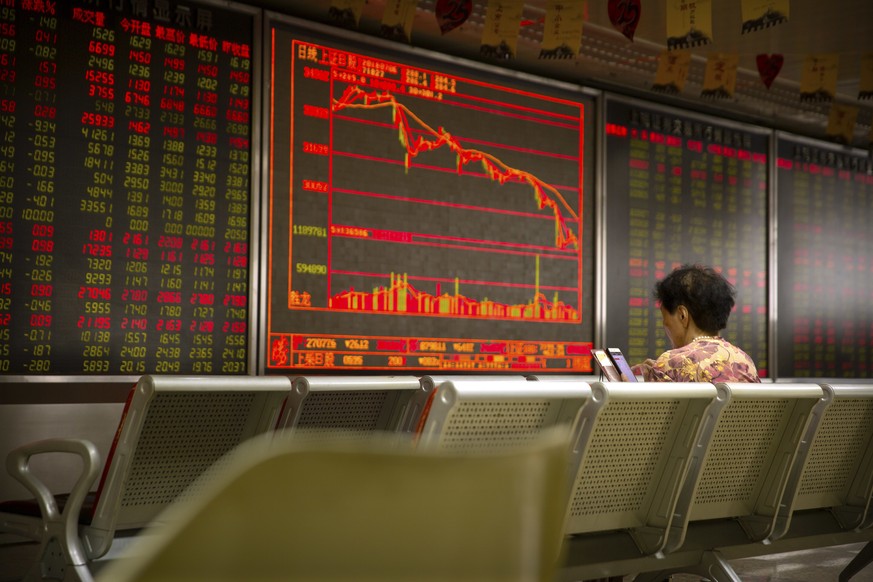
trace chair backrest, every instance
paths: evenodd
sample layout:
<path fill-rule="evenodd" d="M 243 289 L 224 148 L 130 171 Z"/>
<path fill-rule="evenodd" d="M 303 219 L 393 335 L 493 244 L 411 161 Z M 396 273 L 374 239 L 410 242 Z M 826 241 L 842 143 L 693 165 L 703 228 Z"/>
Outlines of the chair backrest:
<path fill-rule="evenodd" d="M 201 497 L 171 507 L 164 525 L 129 548 L 130 558 L 109 563 L 97 579 L 118 582 L 200 579 L 216 580 L 362 580 L 550 580 L 554 574 L 562 540 L 560 520 L 563 507 L 559 499 L 565 478 L 567 441 L 548 431 L 526 447 L 489 453 L 461 453 L 412 447 L 409 441 L 374 442 L 371 438 L 342 442 L 300 442 L 292 434 L 269 443 L 249 443 L 234 454 L 221 481 L 213 484 Z"/>
<path fill-rule="evenodd" d="M 663 544 L 680 488 L 689 469 L 689 461 L 694 455 L 695 437 L 708 415 L 717 394 L 716 386 L 709 383 L 594 382 L 591 386 L 592 396 L 581 409 L 572 440 L 570 494 L 565 523 L 566 534 L 577 534 L 629 530 L 641 551 L 646 554 L 656 553 Z"/>
<path fill-rule="evenodd" d="M 524 380 L 525 376 L 515 375 L 491 375 L 487 374 L 475 375 L 464 375 L 426 375 L 419 378 L 419 389 L 410 404 L 409 410 L 402 423 L 401 429 L 403 432 L 416 434 L 421 432 L 423 424 L 427 417 L 429 409 L 438 388 L 443 382 L 450 381 L 473 380 L 481 382 L 504 382 L 508 380 Z"/>
<path fill-rule="evenodd" d="M 141 528 L 153 520 L 157 514 L 178 498 L 194 494 L 188 487 L 217 463 L 227 452 L 256 435 L 275 429 L 284 403 L 291 389 L 290 381 L 284 377 L 222 376 L 201 377 L 144 375 L 130 392 L 98 486 L 90 524 L 82 530 L 82 541 L 89 555 L 96 558 L 105 554 L 112 542 L 116 530 Z"/>
<path fill-rule="evenodd" d="M 844 529 L 864 527 L 865 521 L 871 517 L 870 506 L 873 493 L 873 385 L 851 385 L 823 384 L 824 395 L 814 410 L 815 421 L 809 424 L 786 488 L 776 525 L 770 539 L 777 539 L 787 533 L 793 512 L 827 507 Z"/>
<path fill-rule="evenodd" d="M 680 495 L 665 552 L 675 551 L 683 544 L 689 522 L 716 519 L 738 519 L 752 541 L 764 540 L 772 530 L 789 474 L 813 410 L 824 394 L 821 387 L 813 384 L 763 384 L 719 383 L 719 409 L 708 445 L 699 460 L 699 478 L 687 480 Z"/>
<path fill-rule="evenodd" d="M 411 401 L 421 389 L 417 376 L 301 376 L 293 379 L 293 388 L 286 409 L 280 422 L 283 432 L 298 433 L 298 438 L 302 438 L 304 432 L 308 438 L 321 438 L 336 432 L 365 436 L 374 431 L 394 432 L 399 430 Z"/>
<path fill-rule="evenodd" d="M 568 434 L 581 406 L 590 396 L 590 387 L 585 383 L 539 381 L 533 382 L 520 377 L 477 379 L 463 376 L 462 378 L 441 381 L 423 418 L 418 438 L 422 445 L 455 450 L 470 450 L 513 447 L 534 440 L 543 431 L 552 427 L 562 427 Z"/>

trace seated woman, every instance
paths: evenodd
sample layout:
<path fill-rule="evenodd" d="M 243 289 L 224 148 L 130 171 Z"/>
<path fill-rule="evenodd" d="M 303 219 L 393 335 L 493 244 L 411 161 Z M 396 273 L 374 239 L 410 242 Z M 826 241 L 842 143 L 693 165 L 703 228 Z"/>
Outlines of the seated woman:
<path fill-rule="evenodd" d="M 734 303 L 735 290 L 725 278 L 711 268 L 695 265 L 682 265 L 655 285 L 654 294 L 659 303 L 666 333 L 673 347 L 654 360 L 648 359 L 632 368 L 633 372 L 647 381 L 702 382 L 760 382 L 756 367 L 750 356 L 718 335 L 725 327 Z"/>

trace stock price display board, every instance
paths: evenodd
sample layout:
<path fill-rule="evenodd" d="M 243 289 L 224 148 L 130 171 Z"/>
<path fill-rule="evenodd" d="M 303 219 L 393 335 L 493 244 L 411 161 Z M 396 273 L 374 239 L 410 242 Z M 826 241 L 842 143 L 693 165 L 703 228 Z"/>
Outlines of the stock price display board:
<path fill-rule="evenodd" d="M 244 373 L 247 369 L 248 284 L 253 42 L 254 13 L 185 2 L 146 0 L 139 2 L 0 2 L 0 359 L 0 374 L 39 374 Z"/>
<path fill-rule="evenodd" d="M 607 162 L 606 175 L 606 342 L 624 350 L 632 364 L 658 355 L 670 347 L 652 294 L 655 282 L 683 263 L 701 263 L 720 270 L 737 289 L 736 306 L 722 335 L 752 356 L 762 377 L 768 375 L 767 326 L 768 186 L 767 133 L 634 103 L 610 100 L 607 104 L 606 151 Z"/>
<path fill-rule="evenodd" d="M 591 371 L 591 164 L 587 152 L 592 122 L 587 112 L 593 100 L 580 94 L 561 94 L 555 87 L 513 80 L 410 54 L 390 53 L 375 46 L 324 38 L 276 22 L 272 28 L 270 155 L 267 369 L 514 371 Z"/>
<path fill-rule="evenodd" d="M 777 242 L 778 264 L 777 368 L 779 377 L 796 378 L 870 378 L 873 374 L 873 315 L 869 306 L 873 303 L 873 232 L 870 227 L 873 217 L 873 160 L 859 152 L 791 136 L 779 136 L 777 144 L 777 199 L 779 234 Z"/>

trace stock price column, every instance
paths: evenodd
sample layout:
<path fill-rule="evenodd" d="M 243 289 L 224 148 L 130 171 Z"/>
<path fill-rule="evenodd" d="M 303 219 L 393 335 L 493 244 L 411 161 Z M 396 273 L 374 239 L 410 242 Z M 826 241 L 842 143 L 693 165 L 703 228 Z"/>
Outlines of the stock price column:
<path fill-rule="evenodd" d="M 172 1 L 101 4 L 85 1 L 0 4 L 0 374 L 38 374 L 245 373 L 248 369 L 250 160 L 252 46 L 257 10 Z"/>
<path fill-rule="evenodd" d="M 19 151 L 17 166 L 24 166 L 23 178 L 15 186 L 16 195 L 25 197 L 19 201 L 21 223 L 15 227 L 16 235 L 22 237 L 31 250 L 25 260 L 25 272 L 20 279 L 26 284 L 23 290 L 26 298 L 23 307 L 14 314 L 28 329 L 19 358 L 27 372 L 42 373 L 51 370 L 53 344 L 60 338 L 56 329 L 55 312 L 59 311 L 55 296 L 58 274 L 55 262 L 58 219 L 60 215 L 56 211 L 56 189 L 58 145 L 58 19 L 47 10 L 37 7 L 31 11 L 18 11 L 32 26 L 17 31 L 24 42 L 18 47 L 19 51 L 25 49 L 24 59 L 33 60 L 35 72 L 30 83 L 22 83 L 20 93 L 33 115 L 16 137 L 23 146 Z M 19 59 L 19 66 L 25 64 Z"/>
<path fill-rule="evenodd" d="M 223 189 L 228 216 L 224 225 L 224 255 L 226 259 L 226 280 L 222 305 L 216 308 L 223 311 L 223 345 L 215 347 L 221 351 L 221 373 L 243 372 L 245 368 L 246 338 L 249 331 L 248 322 L 249 218 L 251 162 L 251 90 L 252 56 L 248 44 L 224 42 L 221 47 L 223 57 L 229 61 L 229 92 L 225 114 L 227 133 L 227 157 L 223 162 L 229 170 Z"/>
<path fill-rule="evenodd" d="M 160 199 L 157 208 L 160 212 L 154 221 L 160 228 L 152 235 L 157 237 L 156 261 L 159 269 L 154 275 L 159 284 L 157 312 L 153 332 L 157 338 L 157 345 L 155 349 L 156 369 L 162 372 L 171 373 L 181 369 L 183 326 L 182 314 L 183 302 L 181 279 L 185 244 L 183 236 L 190 213 L 186 199 L 197 195 L 197 184 L 191 185 L 191 170 L 186 153 L 186 131 L 190 123 L 186 124 L 190 115 L 190 99 L 186 100 L 186 82 L 194 65 L 191 61 L 184 33 L 164 26 L 159 32 L 162 49 L 156 57 L 161 63 L 162 75 L 155 81 L 159 86 L 155 97 L 159 111 L 160 132 L 154 135 L 160 154 L 158 180 Z"/>
<path fill-rule="evenodd" d="M 87 64 L 81 73 L 87 96 L 81 111 L 81 138 L 85 148 L 84 165 L 86 171 L 75 219 L 86 234 L 81 243 L 81 255 L 74 281 L 78 282 L 76 309 L 79 313 L 76 337 L 82 357 L 82 373 L 104 373 L 109 371 L 110 363 L 112 317 L 120 315 L 113 312 L 113 268 L 114 226 L 112 214 L 114 201 L 115 135 L 115 109 L 117 48 L 115 31 L 105 26 L 93 26 L 87 45 Z M 125 301 L 132 299 L 124 291 L 120 300 Z M 135 307 L 135 303 L 125 303 L 125 310 Z"/>
<path fill-rule="evenodd" d="M 16 52 L 17 43 L 16 12 L 12 7 L 0 6 L 0 372 L 10 372 L 12 365 L 12 352 L 10 343 L 12 335 L 11 325 L 13 316 L 12 302 L 13 290 L 13 277 L 14 217 L 15 147 L 15 134 L 17 122 L 17 105 L 14 82 L 18 74 Z"/>
<path fill-rule="evenodd" d="M 119 88 L 120 112 L 126 143 L 119 143 L 118 159 L 122 189 L 116 195 L 115 206 L 122 210 L 117 227 L 124 258 L 118 262 L 123 266 L 123 284 L 124 314 L 121 321 L 123 336 L 120 345 L 120 364 L 122 372 L 138 374 L 145 372 L 148 353 L 149 285 L 150 227 L 153 223 L 149 205 L 152 168 L 151 157 L 152 133 L 153 43 L 151 27 L 137 19 L 123 19 L 122 24 L 123 40 L 119 44 L 120 65 L 117 70 L 126 83 Z M 161 304 L 163 289 L 157 294 L 157 301 Z"/>
<path fill-rule="evenodd" d="M 722 335 L 751 354 L 762 376 L 768 375 L 767 331 L 767 134 L 655 108 L 641 107 L 618 101 L 609 101 L 607 108 L 607 259 L 606 336 L 608 344 L 625 350 L 632 364 L 657 356 L 670 347 L 652 294 L 655 282 L 683 263 L 703 263 L 721 271 L 737 290 L 737 305 Z"/>
<path fill-rule="evenodd" d="M 213 39 L 198 39 L 198 45 L 190 47 L 196 54 L 196 68 L 193 72 L 197 86 L 192 114 L 195 128 L 195 157 L 194 184 L 195 204 L 193 221 L 198 235 L 190 241 L 190 252 L 194 253 L 193 289 L 189 301 L 192 307 L 189 329 L 194 335 L 194 343 L 190 348 L 194 369 L 203 372 L 211 371 L 211 359 L 215 350 L 211 334 L 215 309 L 214 264 L 215 240 L 201 235 L 216 232 L 217 158 L 218 122 L 217 115 L 219 72 L 217 64 L 219 56 Z"/>

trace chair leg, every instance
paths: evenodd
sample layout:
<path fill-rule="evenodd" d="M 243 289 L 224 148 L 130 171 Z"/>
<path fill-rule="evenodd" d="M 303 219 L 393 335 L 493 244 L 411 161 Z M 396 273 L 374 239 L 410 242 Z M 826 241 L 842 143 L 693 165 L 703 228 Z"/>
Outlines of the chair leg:
<path fill-rule="evenodd" d="M 862 570 L 873 561 L 873 542 L 868 542 L 851 561 L 840 573 L 838 578 L 839 582 L 848 582 L 851 578 Z"/>
<path fill-rule="evenodd" d="M 40 582 L 48 580 L 53 580 L 69 582 L 94 582 L 94 578 L 87 564 L 76 564 L 74 558 L 64 551 L 57 539 L 52 538 L 39 549 L 40 554 L 39 558 L 28 571 L 23 579 L 24 582 Z"/>
<path fill-rule="evenodd" d="M 658 582 L 669 581 L 671 574 L 683 572 L 695 575 L 712 582 L 743 582 L 727 561 L 717 551 L 711 550 L 703 552 L 699 563 L 691 567 L 641 573 L 634 578 L 632 582 Z"/>
<path fill-rule="evenodd" d="M 65 579 L 77 582 L 95 582 L 90 569 L 87 565 L 75 565 L 73 566 L 68 566 L 67 569 L 68 573 Z"/>
<path fill-rule="evenodd" d="M 705 577 L 714 582 L 743 582 L 735 571 L 718 551 L 706 551 L 702 557 L 701 564 Z"/>

